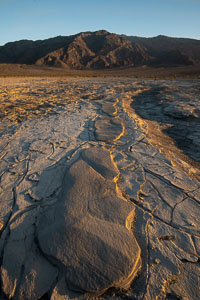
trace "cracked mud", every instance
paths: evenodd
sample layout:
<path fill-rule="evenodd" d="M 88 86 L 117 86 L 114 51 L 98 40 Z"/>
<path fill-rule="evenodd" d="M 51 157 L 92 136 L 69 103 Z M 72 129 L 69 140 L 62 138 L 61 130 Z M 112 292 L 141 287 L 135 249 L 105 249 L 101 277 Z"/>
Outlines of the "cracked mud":
<path fill-rule="evenodd" d="M 164 81 L 120 79 L 1 79 L 0 108 L 0 252 L 1 258 L 0 281 L 0 299 L 29 300 L 49 299 L 56 300 L 96 298 L 105 299 L 200 299 L 200 184 L 199 151 L 200 137 L 199 116 L 200 118 L 199 81 Z"/>

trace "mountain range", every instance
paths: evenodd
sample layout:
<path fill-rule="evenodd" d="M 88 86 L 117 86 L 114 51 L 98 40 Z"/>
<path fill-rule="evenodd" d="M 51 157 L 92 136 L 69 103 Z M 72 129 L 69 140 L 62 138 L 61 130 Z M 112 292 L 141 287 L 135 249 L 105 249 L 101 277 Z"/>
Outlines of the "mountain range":
<path fill-rule="evenodd" d="M 17 64 L 38 65 L 56 67 L 61 67 L 71 69 L 102 69 L 120 67 L 141 66 L 145 65 L 152 66 L 162 66 L 166 67 L 175 66 L 184 66 L 200 64 L 200 40 L 181 38 L 173 38 L 165 36 L 159 36 L 151 38 L 145 38 L 133 36 L 120 35 L 109 32 L 105 30 L 101 30 L 93 32 L 84 32 L 70 36 L 60 36 L 44 40 L 33 41 L 31 40 L 23 40 L 14 42 L 10 42 L 0 47 L 0 64 Z"/>

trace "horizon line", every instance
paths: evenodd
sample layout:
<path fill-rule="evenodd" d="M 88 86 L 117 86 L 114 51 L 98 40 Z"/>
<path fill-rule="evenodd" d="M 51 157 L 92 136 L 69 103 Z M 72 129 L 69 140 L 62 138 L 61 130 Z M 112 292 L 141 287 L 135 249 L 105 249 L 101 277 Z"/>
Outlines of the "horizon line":
<path fill-rule="evenodd" d="M 0 44 L 0 47 L 4 46 L 9 43 L 11 43 L 23 41 L 31 41 L 35 42 L 40 41 L 51 39 L 59 37 L 66 37 L 71 36 L 78 35 L 82 33 L 89 33 L 89 32 L 93 33 L 101 31 L 105 31 L 112 34 L 122 35 L 130 37 L 147 38 L 155 38 L 161 36 L 171 38 L 184 39 L 188 39 L 200 41 L 200 38 L 194 37 L 173 36 L 170 35 L 160 34 L 153 36 L 143 36 L 131 34 L 127 34 L 121 33 L 111 32 L 105 29 L 98 29 L 100 30 L 89 31 L 91 30 L 85 31 L 79 31 L 81 32 L 65 35 L 60 35 L 52 36 L 44 38 L 33 39 L 25 38 L 8 41 L 3 44 Z"/>

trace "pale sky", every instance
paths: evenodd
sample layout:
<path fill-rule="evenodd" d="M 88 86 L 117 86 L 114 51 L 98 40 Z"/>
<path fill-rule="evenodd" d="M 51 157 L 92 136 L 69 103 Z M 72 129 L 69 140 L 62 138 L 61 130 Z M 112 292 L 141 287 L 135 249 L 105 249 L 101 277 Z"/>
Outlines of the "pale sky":
<path fill-rule="evenodd" d="M 150 37 L 155 36 L 160 34 L 169 36 L 195 38 L 200 39 L 200 0 L 96 0 L 74 0 L 72 1 L 64 0 L 0 0 L 0 26 L 1 30 L 0 39 L 0 46 L 7 42 L 25 39 L 39 40 L 60 35 L 65 36 L 75 34 L 84 31 L 94 31 L 104 29 L 114 33 Z"/>

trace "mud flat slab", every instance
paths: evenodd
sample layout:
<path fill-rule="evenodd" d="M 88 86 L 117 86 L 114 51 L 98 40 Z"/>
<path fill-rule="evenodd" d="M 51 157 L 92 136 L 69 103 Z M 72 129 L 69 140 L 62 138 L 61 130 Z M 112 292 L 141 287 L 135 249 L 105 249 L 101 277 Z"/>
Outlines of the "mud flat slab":
<path fill-rule="evenodd" d="M 117 287 L 124 288 L 129 286 L 131 280 L 134 276 L 140 266 L 140 249 L 131 231 L 131 223 L 134 213 L 134 205 L 125 201 L 117 194 L 114 179 L 118 174 L 111 161 L 109 152 L 100 148 L 91 148 L 80 153 L 79 159 L 67 170 L 63 180 L 62 188 L 55 206 L 48 209 L 38 218 L 37 235 L 41 250 L 51 259 L 57 260 L 63 267 L 63 275 L 70 290 L 75 290 L 85 292 L 89 294 L 100 294 L 110 287 Z"/>
<path fill-rule="evenodd" d="M 100 299 L 190 299 L 195 300 L 200 298 L 199 276 L 200 272 L 200 201 L 199 164 L 198 155 L 191 145 L 198 143 L 199 133 L 199 81 L 164 81 L 121 79 L 38 79 L 2 79 L 0 101 L 2 112 L 0 122 L 0 277 L 1 284 L 0 299 L 27 300 L 49 299 L 54 300 L 79 299 L 95 298 Z M 191 147 L 183 144 L 183 136 L 177 135 L 185 131 Z M 169 138 L 172 144 L 162 143 Z M 161 139 L 156 128 L 160 128 Z"/>
<path fill-rule="evenodd" d="M 96 135 L 96 139 L 100 141 L 111 142 L 117 139 L 119 139 L 123 131 L 123 127 L 120 120 L 115 118 L 102 118 L 95 121 L 95 126 L 96 130 L 95 135 Z"/>

